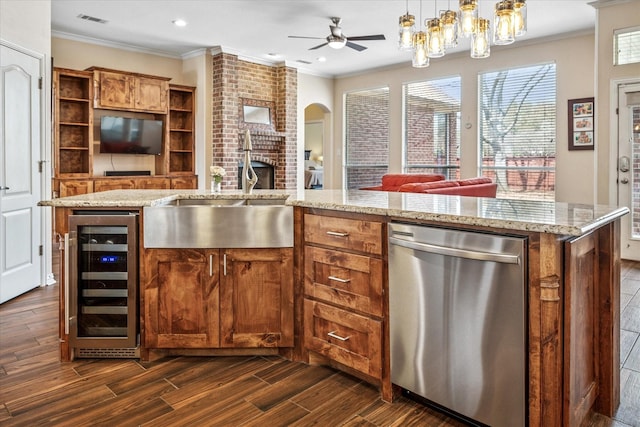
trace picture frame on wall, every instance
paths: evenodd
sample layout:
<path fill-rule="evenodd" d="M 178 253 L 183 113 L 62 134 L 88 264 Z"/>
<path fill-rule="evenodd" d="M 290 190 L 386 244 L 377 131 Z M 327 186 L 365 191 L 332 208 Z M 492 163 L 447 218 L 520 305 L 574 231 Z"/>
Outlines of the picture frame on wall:
<path fill-rule="evenodd" d="M 589 98 L 573 99 L 568 101 L 568 128 L 569 132 L 568 139 L 569 142 L 568 147 L 569 151 L 576 150 L 594 150 L 595 142 L 594 111 L 594 97 Z"/>

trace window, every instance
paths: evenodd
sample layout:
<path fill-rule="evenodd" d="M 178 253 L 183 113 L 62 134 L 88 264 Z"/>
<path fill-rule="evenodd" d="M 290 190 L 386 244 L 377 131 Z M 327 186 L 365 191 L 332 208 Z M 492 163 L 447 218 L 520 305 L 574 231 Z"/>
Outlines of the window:
<path fill-rule="evenodd" d="M 636 63 L 640 63 L 640 28 L 636 27 L 637 28 L 629 29 L 619 30 L 614 33 L 614 65 L 622 65 Z"/>
<path fill-rule="evenodd" d="M 492 178 L 498 183 L 498 197 L 540 200 L 555 200 L 556 114 L 556 68 L 554 63 L 485 73 L 479 76 L 480 146 L 481 159 L 480 164 L 481 174 Z"/>
<path fill-rule="evenodd" d="M 405 173 L 441 173 L 448 179 L 457 179 L 459 175 L 459 151 L 461 82 L 459 77 L 441 79 L 412 83 L 404 85 L 404 144 L 405 148 L 404 167 Z"/>
<path fill-rule="evenodd" d="M 388 171 L 389 157 L 389 92 L 388 87 L 348 93 L 345 97 L 345 189 L 354 189 L 379 185 L 382 177 Z"/>

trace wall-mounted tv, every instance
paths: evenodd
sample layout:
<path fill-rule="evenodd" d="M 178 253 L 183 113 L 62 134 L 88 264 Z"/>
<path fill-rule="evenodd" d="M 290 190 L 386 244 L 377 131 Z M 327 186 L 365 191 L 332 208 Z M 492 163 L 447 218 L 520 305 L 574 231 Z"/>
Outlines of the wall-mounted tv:
<path fill-rule="evenodd" d="M 163 120 L 141 119 L 110 116 L 102 116 L 100 123 L 100 153 L 127 154 L 141 154 L 158 155 L 162 153 L 163 133 Z"/>

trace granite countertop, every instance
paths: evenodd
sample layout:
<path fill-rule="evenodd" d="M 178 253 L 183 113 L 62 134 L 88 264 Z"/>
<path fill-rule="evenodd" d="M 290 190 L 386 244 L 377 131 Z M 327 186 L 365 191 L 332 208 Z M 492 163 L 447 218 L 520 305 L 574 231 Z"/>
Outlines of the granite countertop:
<path fill-rule="evenodd" d="M 207 199 L 211 198 L 232 199 L 256 198 L 269 199 L 288 198 L 286 205 L 386 216 L 399 221 L 404 219 L 434 221 L 443 223 L 482 226 L 501 229 L 538 232 L 574 236 L 582 235 L 628 213 L 628 208 L 622 207 L 508 199 L 487 198 L 356 190 L 254 190 L 250 196 L 239 190 L 230 190 L 215 194 L 205 190 L 113 190 L 109 191 L 42 201 L 39 206 L 99 208 L 160 206 L 176 199 Z"/>

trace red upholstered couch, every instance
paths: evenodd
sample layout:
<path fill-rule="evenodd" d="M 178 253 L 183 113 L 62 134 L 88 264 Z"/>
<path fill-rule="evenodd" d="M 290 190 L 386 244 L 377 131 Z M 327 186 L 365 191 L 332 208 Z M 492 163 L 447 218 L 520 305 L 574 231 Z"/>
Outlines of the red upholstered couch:
<path fill-rule="evenodd" d="M 382 178 L 382 183 L 380 186 L 360 188 L 363 190 L 392 191 L 398 191 L 401 186 L 410 183 L 427 183 L 437 181 L 441 181 L 445 179 L 445 176 L 440 174 L 385 174 Z"/>
<path fill-rule="evenodd" d="M 489 178 L 481 177 L 459 180 L 445 180 L 443 175 L 433 174 L 385 174 L 382 179 L 382 185 L 374 187 L 361 188 L 367 190 L 391 191 L 436 194 L 457 195 L 479 197 L 496 197 L 497 185 Z"/>

